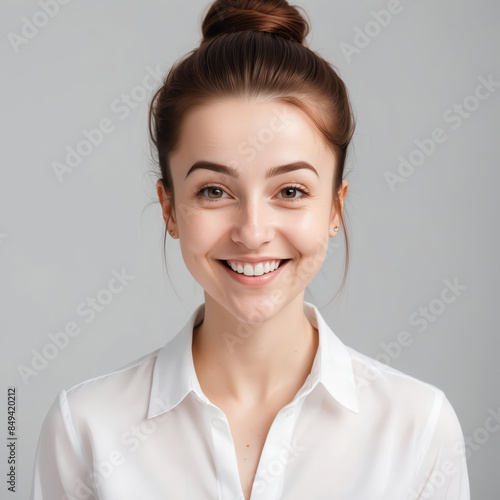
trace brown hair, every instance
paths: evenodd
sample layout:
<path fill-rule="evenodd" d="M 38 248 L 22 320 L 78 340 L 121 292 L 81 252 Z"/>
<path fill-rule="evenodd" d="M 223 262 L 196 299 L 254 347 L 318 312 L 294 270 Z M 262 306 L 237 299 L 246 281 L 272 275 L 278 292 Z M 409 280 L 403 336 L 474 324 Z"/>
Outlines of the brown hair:
<path fill-rule="evenodd" d="M 152 99 L 149 112 L 149 134 L 155 150 L 165 192 L 174 205 L 174 193 L 169 158 L 179 146 L 181 125 L 190 112 L 214 99 L 230 96 L 243 97 L 263 97 L 297 106 L 310 118 L 326 139 L 337 161 L 333 190 L 333 198 L 344 234 L 346 251 L 343 281 L 340 288 L 344 287 L 349 259 L 349 245 L 344 217 L 340 208 L 338 193 L 343 179 L 348 146 L 354 133 L 355 122 L 346 87 L 332 65 L 307 47 L 304 40 L 309 32 L 309 25 L 296 8 L 284 0 L 216 0 L 211 4 L 202 24 L 203 39 L 199 46 L 173 65 Z M 167 220 L 164 237 L 165 246 L 168 225 Z"/>

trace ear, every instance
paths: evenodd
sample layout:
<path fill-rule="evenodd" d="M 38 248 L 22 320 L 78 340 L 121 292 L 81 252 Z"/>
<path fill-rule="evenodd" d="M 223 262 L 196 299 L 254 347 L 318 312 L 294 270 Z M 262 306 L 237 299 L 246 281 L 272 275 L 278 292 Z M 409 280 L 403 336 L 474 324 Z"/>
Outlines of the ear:
<path fill-rule="evenodd" d="M 165 223 L 167 226 L 167 230 L 172 238 L 176 238 L 178 233 L 174 210 L 170 197 L 167 194 L 164 188 L 162 179 L 159 179 L 156 184 L 157 192 L 160 203 L 162 207 L 162 213 Z M 174 231 L 172 235 L 170 231 Z"/>
<path fill-rule="evenodd" d="M 329 234 L 330 237 L 333 237 L 337 235 L 339 231 L 334 231 L 334 227 L 340 227 L 340 213 L 337 211 L 333 199 L 332 204 L 331 212 L 332 216 L 330 221 Z M 344 200 L 347 193 L 348 187 L 348 181 L 344 179 L 338 191 L 338 195 L 340 206 L 340 212 L 344 211 L 343 210 L 344 204 Z"/>

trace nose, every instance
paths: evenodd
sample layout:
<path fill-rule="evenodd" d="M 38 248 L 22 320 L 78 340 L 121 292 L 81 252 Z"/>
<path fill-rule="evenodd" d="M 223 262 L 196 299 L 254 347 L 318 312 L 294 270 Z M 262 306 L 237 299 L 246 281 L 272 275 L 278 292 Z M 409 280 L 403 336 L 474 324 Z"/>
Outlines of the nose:
<path fill-rule="evenodd" d="M 249 249 L 257 249 L 262 245 L 270 241 L 274 238 L 275 234 L 274 218 L 271 207 L 269 207 L 256 195 L 247 201 L 243 201 L 234 211 L 234 218 L 232 222 L 231 239 L 238 244 L 243 245 Z"/>

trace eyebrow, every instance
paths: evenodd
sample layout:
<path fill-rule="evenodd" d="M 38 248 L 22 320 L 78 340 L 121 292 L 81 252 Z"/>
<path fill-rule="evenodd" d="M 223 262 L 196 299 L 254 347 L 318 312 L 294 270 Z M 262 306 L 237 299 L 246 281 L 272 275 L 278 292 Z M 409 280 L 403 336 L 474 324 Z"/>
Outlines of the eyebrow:
<path fill-rule="evenodd" d="M 227 166 L 207 161 L 198 161 L 188 171 L 185 178 L 186 178 L 194 171 L 198 169 L 205 169 L 225 174 L 239 179 L 239 173 L 237 169 Z M 307 162 L 302 161 L 274 167 L 268 170 L 266 174 L 266 179 L 300 169 L 308 169 L 314 172 L 319 177 L 317 170 Z"/>

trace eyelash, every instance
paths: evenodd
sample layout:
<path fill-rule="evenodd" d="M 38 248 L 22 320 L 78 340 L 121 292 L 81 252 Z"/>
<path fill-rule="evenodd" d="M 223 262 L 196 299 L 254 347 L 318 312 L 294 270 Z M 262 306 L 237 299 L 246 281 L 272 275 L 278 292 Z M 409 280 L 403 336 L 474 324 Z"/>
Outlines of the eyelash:
<path fill-rule="evenodd" d="M 281 198 L 289 202 L 295 202 L 307 196 L 310 196 L 310 193 L 304 186 L 296 184 L 290 184 L 283 187 L 280 192 L 286 189 L 293 189 L 301 192 L 306 196 L 302 196 L 295 198 Z M 200 194 L 208 188 L 217 188 L 225 192 L 225 191 L 221 186 L 214 184 L 204 184 L 197 190 L 194 196 L 197 198 L 204 198 L 210 202 L 215 202 L 223 198 L 211 198 L 205 197 Z"/>

